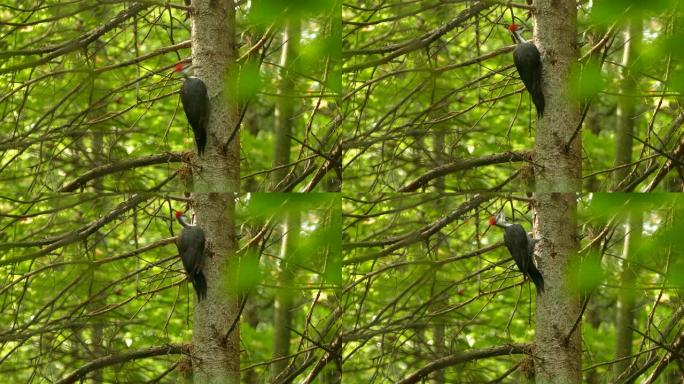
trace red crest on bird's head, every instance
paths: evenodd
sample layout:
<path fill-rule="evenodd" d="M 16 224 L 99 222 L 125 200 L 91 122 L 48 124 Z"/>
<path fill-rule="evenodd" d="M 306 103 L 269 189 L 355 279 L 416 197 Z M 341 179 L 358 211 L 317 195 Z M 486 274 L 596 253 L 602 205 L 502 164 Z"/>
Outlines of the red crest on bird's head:
<path fill-rule="evenodd" d="M 496 225 L 497 220 L 496 219 L 494 216 L 491 216 L 489 219 L 489 225 L 491 226 Z"/>
<path fill-rule="evenodd" d="M 511 23 L 507 28 L 510 32 L 514 32 L 518 30 L 520 27 L 520 26 L 514 23 Z"/>
<path fill-rule="evenodd" d="M 181 211 L 175 211 L 175 216 L 177 220 L 179 218 L 184 215 L 182 214 L 185 212 Z"/>
<path fill-rule="evenodd" d="M 183 63 L 179 63 L 175 65 L 174 70 L 174 71 L 178 73 L 182 72 L 185 68 L 185 65 Z"/>

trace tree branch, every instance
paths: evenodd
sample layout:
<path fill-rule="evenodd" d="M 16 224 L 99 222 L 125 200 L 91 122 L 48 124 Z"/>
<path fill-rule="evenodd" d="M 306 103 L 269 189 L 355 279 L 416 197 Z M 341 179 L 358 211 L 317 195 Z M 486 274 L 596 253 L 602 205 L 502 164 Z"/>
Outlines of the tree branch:
<path fill-rule="evenodd" d="M 476 3 L 468 9 L 461 12 L 453 19 L 444 25 L 420 37 L 406 43 L 399 48 L 381 58 L 375 60 L 371 60 L 363 63 L 342 68 L 342 73 L 348 73 L 367 68 L 378 66 L 388 62 L 397 57 L 422 48 L 427 46 L 448 32 L 457 27 L 487 8 L 495 4 L 495 2 L 488 0 L 483 0 Z"/>
<path fill-rule="evenodd" d="M 372 254 L 347 259 L 342 261 L 342 266 L 367 261 L 386 256 L 396 250 L 406 247 L 411 244 L 421 241 L 428 238 L 448 224 L 461 217 L 466 213 L 477 207 L 484 202 L 494 197 L 493 196 L 484 194 L 476 194 L 473 198 L 457 207 L 453 212 L 439 220 L 426 226 L 415 232 L 411 233 L 395 243 L 380 251 Z M 347 244 L 344 248 L 354 247 L 354 244 Z"/>
<path fill-rule="evenodd" d="M 152 196 L 145 194 L 137 194 L 132 196 L 129 200 L 121 204 L 105 216 L 98 220 L 87 224 L 76 230 L 63 236 L 57 241 L 36 252 L 30 254 L 7 258 L 0 260 L 0 267 L 25 261 L 32 260 L 45 255 L 59 248 L 78 241 L 83 240 L 103 226 L 119 217 L 120 215 L 136 206 L 142 202 L 151 198 Z"/>
<path fill-rule="evenodd" d="M 532 153 L 528 151 L 521 152 L 510 152 L 492 155 L 476 158 L 457 160 L 434 169 L 410 182 L 397 192 L 410 192 L 415 191 L 419 188 L 425 186 L 430 180 L 441 177 L 453 172 L 474 168 L 479 166 L 510 162 L 513 161 L 525 161 L 530 159 Z"/>
<path fill-rule="evenodd" d="M 13 66 L 0 69 L 0 74 L 10 73 L 16 71 L 28 68 L 32 68 L 49 62 L 56 57 L 84 48 L 104 34 L 113 29 L 128 19 L 135 16 L 142 10 L 150 6 L 149 4 L 140 3 L 136 3 L 127 9 L 122 11 L 116 16 L 108 22 L 98 28 L 88 32 L 73 40 L 68 41 L 58 47 L 48 48 L 36 52 L 36 54 L 43 53 L 48 50 L 52 50 L 52 53 L 47 54 L 38 60 L 26 62 Z M 13 52 L 7 52 L 4 54 L 0 54 L 0 57 L 12 56 Z"/>
<path fill-rule="evenodd" d="M 437 360 L 410 374 L 396 384 L 406 384 L 418 382 L 425 378 L 431 373 L 453 365 L 459 364 L 475 360 L 491 357 L 514 354 L 531 354 L 532 344 L 526 343 L 519 343 L 517 344 L 510 344 L 494 347 L 453 354 Z"/>
<path fill-rule="evenodd" d="M 127 362 L 133 360 L 163 355 L 189 353 L 190 351 L 190 344 L 169 344 L 167 345 L 154 347 L 126 352 L 119 354 L 106 356 L 92 361 L 82 366 L 55 383 L 62 384 L 73 383 L 79 380 L 84 379 L 86 374 L 93 371 L 110 366 Z"/>
<path fill-rule="evenodd" d="M 168 152 L 160 154 L 125 160 L 113 163 L 106 164 L 95 168 L 78 177 L 60 188 L 57 192 L 72 192 L 79 188 L 84 187 L 87 182 L 96 178 L 109 174 L 126 170 L 133 168 L 156 164 L 171 162 L 181 162 L 186 152 Z"/>

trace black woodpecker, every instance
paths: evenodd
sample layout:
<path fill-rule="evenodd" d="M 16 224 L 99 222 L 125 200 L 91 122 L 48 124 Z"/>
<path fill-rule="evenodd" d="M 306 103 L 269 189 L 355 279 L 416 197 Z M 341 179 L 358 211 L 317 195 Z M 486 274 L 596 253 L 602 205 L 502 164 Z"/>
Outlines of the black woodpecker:
<path fill-rule="evenodd" d="M 492 216 L 489 220 L 489 225 L 495 225 L 504 229 L 504 242 L 519 269 L 524 277 L 528 277 L 535 283 L 537 294 L 541 294 L 544 290 L 544 281 L 542 275 L 536 267 L 533 258 L 534 248 L 537 240 L 531 238 L 520 224 L 514 224 L 506 223 L 503 217 L 496 218 Z"/>
<path fill-rule="evenodd" d="M 543 115 L 545 104 L 544 96 L 542 90 L 542 78 L 541 71 L 542 67 L 541 62 L 540 53 L 534 44 L 525 40 L 520 34 L 520 26 L 516 24 L 510 24 L 507 29 L 512 35 L 517 45 L 513 52 L 513 56 L 514 62 L 520 77 L 526 88 L 530 94 L 537 110 L 537 115 L 540 119 Z"/>
<path fill-rule="evenodd" d="M 207 126 L 209 119 L 209 110 L 210 102 L 206 86 L 203 81 L 196 77 L 187 75 L 192 66 L 186 68 L 181 64 L 177 64 L 175 68 L 176 72 L 182 75 L 185 79 L 180 91 L 181 101 L 188 121 L 193 131 L 199 156 L 203 156 L 207 140 Z"/>
<path fill-rule="evenodd" d="M 177 241 L 177 247 L 189 280 L 193 283 L 199 301 L 206 297 L 207 289 L 207 285 L 205 277 L 201 270 L 203 265 L 206 239 L 204 232 L 199 226 L 187 224 L 182 211 L 175 211 L 176 220 L 183 226 Z"/>

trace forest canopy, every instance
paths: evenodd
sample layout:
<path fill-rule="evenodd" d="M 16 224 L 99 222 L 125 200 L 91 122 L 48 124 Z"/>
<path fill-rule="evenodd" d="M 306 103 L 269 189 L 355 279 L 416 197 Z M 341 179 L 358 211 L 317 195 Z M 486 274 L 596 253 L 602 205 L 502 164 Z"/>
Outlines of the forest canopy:
<path fill-rule="evenodd" d="M 0 3 L 0 254 L 0 381 L 11 383 L 199 383 L 203 384 L 474 383 L 681 383 L 684 376 L 684 238 L 684 108 L 684 9 L 680 0 L 321 0 L 292 1 L 270 0 L 29 0 Z"/>

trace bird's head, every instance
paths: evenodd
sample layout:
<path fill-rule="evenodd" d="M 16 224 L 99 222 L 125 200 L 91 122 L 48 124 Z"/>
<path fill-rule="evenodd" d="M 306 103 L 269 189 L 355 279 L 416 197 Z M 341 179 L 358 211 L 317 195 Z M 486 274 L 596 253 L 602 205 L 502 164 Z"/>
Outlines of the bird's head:
<path fill-rule="evenodd" d="M 185 212 L 181 211 L 176 210 L 175 213 L 175 215 L 176 219 L 180 219 L 183 215 L 184 213 Z"/>
<path fill-rule="evenodd" d="M 526 30 L 525 26 L 521 24 L 512 23 L 507 26 L 507 29 L 513 37 L 516 42 L 519 43 L 523 43 L 527 41 L 522 37 L 521 33 Z"/>
<path fill-rule="evenodd" d="M 492 226 L 506 227 L 509 225 L 506 220 L 505 214 L 503 212 L 499 212 L 496 216 L 491 216 L 489 219 L 489 225 Z"/>
<path fill-rule="evenodd" d="M 200 67 L 197 65 L 192 65 L 194 64 L 187 65 L 183 63 L 179 63 L 174 66 L 174 72 L 186 78 L 189 76 L 192 70 Z"/>
<path fill-rule="evenodd" d="M 508 31 L 512 33 L 519 32 L 523 29 L 521 25 L 513 23 L 512 23 L 507 26 Z"/>

